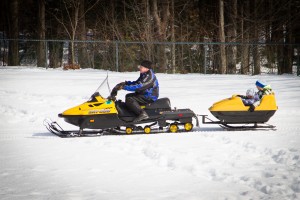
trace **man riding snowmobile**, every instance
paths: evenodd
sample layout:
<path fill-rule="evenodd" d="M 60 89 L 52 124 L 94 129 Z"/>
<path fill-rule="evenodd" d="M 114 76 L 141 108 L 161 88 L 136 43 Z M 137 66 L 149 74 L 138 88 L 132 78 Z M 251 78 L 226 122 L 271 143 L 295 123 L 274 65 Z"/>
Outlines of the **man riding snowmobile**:
<path fill-rule="evenodd" d="M 126 95 L 125 100 L 126 106 L 138 116 L 134 121 L 136 122 L 144 120 L 149 118 L 148 114 L 140 106 L 155 102 L 158 98 L 159 94 L 159 84 L 157 79 L 152 69 L 153 63 L 147 60 L 143 60 L 139 66 L 140 74 L 139 78 L 135 81 L 127 81 L 117 84 L 114 88 L 111 93 L 111 97 L 116 96 L 118 90 L 124 89 L 125 90 L 134 92 L 135 93 L 130 93 Z"/>

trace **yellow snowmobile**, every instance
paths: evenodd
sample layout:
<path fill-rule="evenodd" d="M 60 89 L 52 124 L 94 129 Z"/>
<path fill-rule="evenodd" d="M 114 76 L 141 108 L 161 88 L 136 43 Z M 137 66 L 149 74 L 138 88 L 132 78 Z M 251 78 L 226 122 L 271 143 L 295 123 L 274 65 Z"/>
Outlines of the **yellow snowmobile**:
<path fill-rule="evenodd" d="M 191 131 L 193 128 L 193 118 L 196 119 L 196 125 L 199 126 L 197 117 L 191 109 L 171 109 L 170 100 L 167 98 L 162 98 L 150 104 L 142 105 L 142 107 L 149 116 L 149 118 L 139 122 L 135 122 L 134 120 L 137 116 L 126 107 L 125 103 L 120 100 L 117 100 L 113 97 L 106 98 L 102 97 L 98 91 L 103 86 L 105 81 L 108 83 L 107 77 L 87 102 L 71 108 L 57 115 L 69 123 L 79 127 L 79 131 L 65 131 L 59 126 L 57 122 L 53 122 L 45 119 L 44 124 L 49 131 L 61 137 L 80 136 L 92 136 L 101 135 L 107 133 L 123 133 L 130 134 L 136 132 L 148 133 L 157 131 L 161 132 L 165 130 L 172 132 L 176 132 L 183 128 L 183 131 Z M 153 127 L 158 126 L 157 130 Z"/>
<path fill-rule="evenodd" d="M 249 129 L 249 128 L 253 129 L 258 128 L 269 128 L 273 129 L 275 126 L 265 124 L 274 114 L 278 108 L 276 104 L 275 94 L 268 95 L 264 95 L 261 100 L 260 105 L 255 108 L 255 111 L 249 113 L 249 106 L 244 105 L 241 98 L 236 95 L 232 95 L 232 97 L 224 99 L 213 104 L 209 109 L 213 116 L 220 120 L 216 121 L 211 120 L 206 115 L 201 115 L 203 124 L 211 123 L 218 124 L 225 128 L 238 128 L 240 129 L 245 128 Z M 204 119 L 209 119 L 208 122 Z M 240 125 L 245 124 L 247 125 Z"/>

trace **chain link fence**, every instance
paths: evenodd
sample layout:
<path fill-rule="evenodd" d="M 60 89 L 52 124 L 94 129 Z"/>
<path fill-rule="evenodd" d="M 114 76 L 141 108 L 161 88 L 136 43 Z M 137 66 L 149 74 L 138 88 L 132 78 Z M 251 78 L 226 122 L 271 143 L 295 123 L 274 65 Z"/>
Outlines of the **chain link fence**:
<path fill-rule="evenodd" d="M 203 42 L 142 42 L 98 41 L 94 40 L 82 41 L 58 40 L 32 40 L 18 39 L 18 57 L 19 65 L 24 66 L 37 66 L 38 55 L 37 48 L 38 44 L 43 43 L 44 52 L 44 65 L 39 67 L 58 68 L 68 64 L 73 61 L 82 68 L 90 68 L 117 71 L 136 71 L 136 67 L 142 59 L 149 59 L 155 63 L 155 71 L 166 73 L 198 73 L 209 74 L 218 73 L 220 68 L 220 45 L 225 45 L 226 53 L 226 74 L 254 74 L 257 67 L 259 68 L 259 73 L 277 74 L 281 74 L 282 67 L 289 68 L 289 73 L 300 75 L 300 44 L 275 44 L 225 43 Z M 15 40 L 5 39 L 0 39 L 0 66 L 4 66 L 8 64 L 9 54 L 9 43 Z"/>

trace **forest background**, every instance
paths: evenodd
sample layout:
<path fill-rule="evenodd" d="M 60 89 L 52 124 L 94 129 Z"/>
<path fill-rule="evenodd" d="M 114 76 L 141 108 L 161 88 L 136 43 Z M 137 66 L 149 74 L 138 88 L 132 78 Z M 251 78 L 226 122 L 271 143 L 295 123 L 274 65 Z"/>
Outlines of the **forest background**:
<path fill-rule="evenodd" d="M 148 59 L 154 62 L 156 71 L 170 73 L 209 73 L 232 74 L 260 74 L 264 72 L 281 74 L 299 72 L 300 66 L 300 0 L 160 0 L 4 0 L 0 2 L 1 11 L 0 18 L 1 64 L 12 66 L 26 65 L 55 68 L 65 66 L 79 66 L 83 68 L 93 68 L 120 71 L 131 71 L 136 70 L 136 65 L 143 59 Z"/>

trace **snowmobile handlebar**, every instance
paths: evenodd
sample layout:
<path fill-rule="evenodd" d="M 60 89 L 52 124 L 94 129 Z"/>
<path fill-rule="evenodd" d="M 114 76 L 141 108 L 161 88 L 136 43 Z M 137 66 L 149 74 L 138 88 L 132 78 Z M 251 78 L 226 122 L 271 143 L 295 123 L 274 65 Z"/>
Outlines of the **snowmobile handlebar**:
<path fill-rule="evenodd" d="M 110 96 L 109 95 L 108 99 L 115 101 L 116 99 L 117 94 L 119 90 L 120 90 L 124 87 L 125 83 L 126 82 L 122 82 L 118 84 L 112 89 Z"/>

